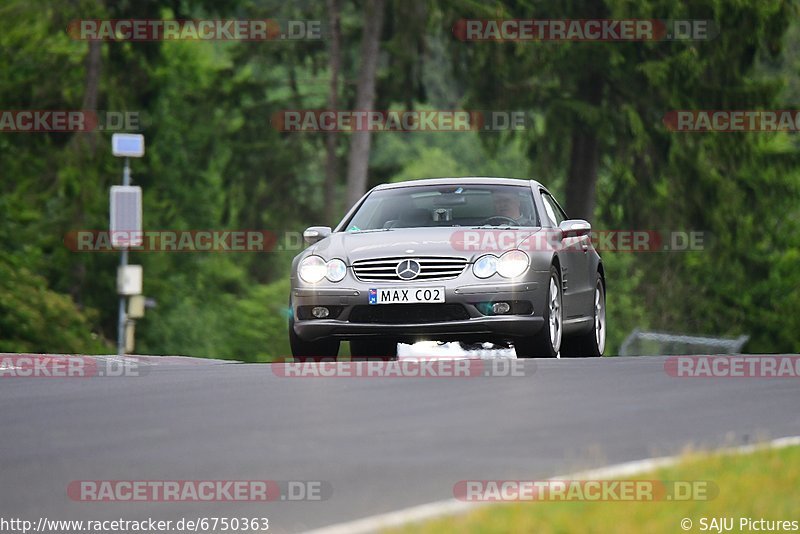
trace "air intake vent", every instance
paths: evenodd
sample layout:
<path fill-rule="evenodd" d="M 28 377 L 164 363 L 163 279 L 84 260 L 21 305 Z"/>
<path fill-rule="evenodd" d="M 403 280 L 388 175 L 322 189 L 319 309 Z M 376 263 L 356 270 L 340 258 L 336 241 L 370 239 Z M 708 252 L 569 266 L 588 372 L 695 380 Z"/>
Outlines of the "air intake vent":
<path fill-rule="evenodd" d="M 435 323 L 470 319 L 465 307 L 459 304 L 388 304 L 386 305 L 358 305 L 353 307 L 349 317 L 349 322 L 354 323 L 387 324 L 412 324 Z"/>

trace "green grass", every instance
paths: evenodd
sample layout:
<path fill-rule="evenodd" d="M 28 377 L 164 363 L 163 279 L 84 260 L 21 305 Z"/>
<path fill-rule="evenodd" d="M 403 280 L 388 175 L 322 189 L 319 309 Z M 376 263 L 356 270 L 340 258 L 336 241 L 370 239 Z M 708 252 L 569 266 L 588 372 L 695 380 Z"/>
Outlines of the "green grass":
<path fill-rule="evenodd" d="M 444 532 L 495 533 L 570 533 L 574 532 L 655 533 L 702 532 L 700 518 L 734 518 L 733 532 L 739 532 L 739 517 L 748 517 L 756 519 L 800 521 L 800 447 L 788 447 L 783 449 L 761 450 L 750 454 L 732 455 L 689 455 L 680 464 L 630 478 L 667 481 L 686 480 L 712 481 L 719 489 L 719 493 L 713 500 L 678 502 L 671 501 L 649 502 L 530 502 L 482 506 L 471 513 L 410 525 L 402 529 L 385 531 L 396 533 L 440 533 Z M 694 525 L 687 531 L 680 527 L 683 518 L 690 518 Z"/>

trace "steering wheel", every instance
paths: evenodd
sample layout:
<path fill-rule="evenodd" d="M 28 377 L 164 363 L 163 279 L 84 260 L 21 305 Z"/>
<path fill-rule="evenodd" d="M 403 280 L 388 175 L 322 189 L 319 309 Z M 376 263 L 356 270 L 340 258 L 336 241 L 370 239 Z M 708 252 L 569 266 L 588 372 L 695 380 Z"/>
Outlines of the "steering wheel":
<path fill-rule="evenodd" d="M 508 217 L 500 215 L 496 215 L 488 218 L 481 222 L 482 226 L 488 224 L 492 221 L 500 221 L 500 225 L 503 222 L 507 222 L 514 226 L 518 226 L 519 224 L 515 219 Z M 494 225 L 496 224 L 491 224 Z"/>

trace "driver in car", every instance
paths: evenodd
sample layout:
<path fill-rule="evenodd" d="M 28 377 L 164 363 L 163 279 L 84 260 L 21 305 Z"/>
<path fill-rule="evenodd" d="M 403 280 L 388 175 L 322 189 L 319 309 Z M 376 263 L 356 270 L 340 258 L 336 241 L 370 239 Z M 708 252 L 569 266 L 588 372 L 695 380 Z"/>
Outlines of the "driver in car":
<path fill-rule="evenodd" d="M 505 193 L 496 193 L 492 195 L 494 207 L 495 216 L 508 218 L 520 225 L 528 224 L 531 221 L 522 212 L 520 199 L 518 195 Z"/>

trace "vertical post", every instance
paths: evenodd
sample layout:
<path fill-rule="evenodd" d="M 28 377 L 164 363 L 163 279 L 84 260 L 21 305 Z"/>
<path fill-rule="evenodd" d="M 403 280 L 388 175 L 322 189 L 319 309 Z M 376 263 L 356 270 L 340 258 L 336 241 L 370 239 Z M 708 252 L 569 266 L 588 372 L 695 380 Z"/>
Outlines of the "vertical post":
<path fill-rule="evenodd" d="M 126 299 L 124 295 L 120 295 L 119 300 L 118 325 L 118 333 L 117 352 L 119 356 L 124 355 L 125 349 L 126 313 L 125 307 Z M 124 161 L 123 178 L 123 186 L 130 186 L 130 173 L 129 158 L 125 157 Z M 128 252 L 127 248 L 123 248 L 121 252 L 120 266 L 123 270 L 128 263 Z"/>

